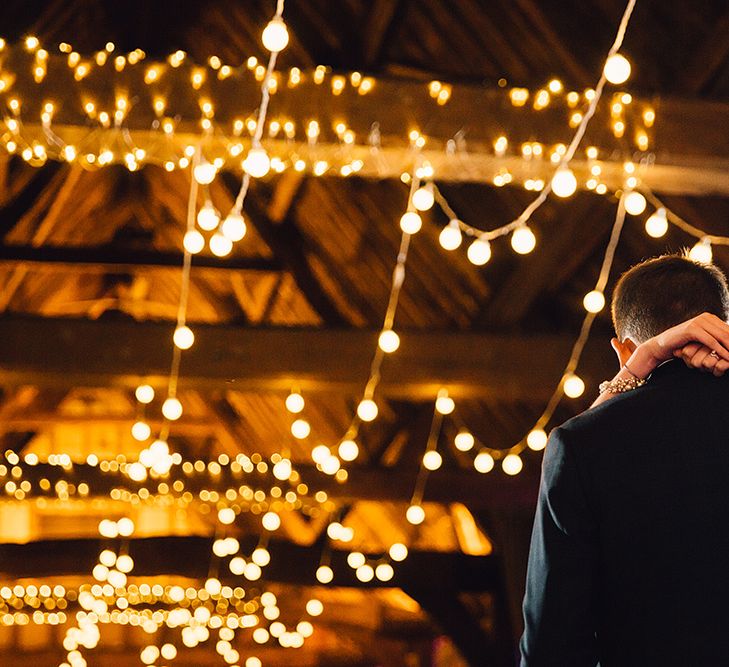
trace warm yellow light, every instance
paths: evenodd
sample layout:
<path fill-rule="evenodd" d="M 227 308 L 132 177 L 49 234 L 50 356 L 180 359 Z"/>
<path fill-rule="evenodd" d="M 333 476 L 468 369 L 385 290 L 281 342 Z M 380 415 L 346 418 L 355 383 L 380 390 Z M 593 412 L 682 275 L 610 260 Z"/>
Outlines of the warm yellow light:
<path fill-rule="evenodd" d="M 25 46 L 27 50 L 32 51 L 38 48 L 40 43 L 37 37 L 33 36 L 28 36 L 25 40 Z"/>
<path fill-rule="evenodd" d="M 427 470 L 434 471 L 440 468 L 442 464 L 442 457 L 439 452 L 433 450 L 425 453 L 422 460 L 423 465 Z"/>
<path fill-rule="evenodd" d="M 393 353 L 400 347 L 400 339 L 397 333 L 390 329 L 386 329 L 379 334 L 378 344 L 381 350 L 387 353 Z"/>
<path fill-rule="evenodd" d="M 197 215 L 197 222 L 199 227 L 205 231 L 211 231 L 216 229 L 220 222 L 220 214 L 210 201 L 206 201 L 202 208 L 200 210 Z"/>
<path fill-rule="evenodd" d="M 289 34 L 286 25 L 281 17 L 277 16 L 270 21 L 264 29 L 262 35 L 262 41 L 265 48 L 272 52 L 277 53 L 285 49 L 289 41 Z"/>
<path fill-rule="evenodd" d="M 578 376 L 572 373 L 566 375 L 563 381 L 563 390 L 566 395 L 571 398 L 578 398 L 584 393 L 585 389 L 584 381 Z"/>
<path fill-rule="evenodd" d="M 523 467 L 523 463 L 521 458 L 516 454 L 508 454 L 502 462 L 502 468 L 505 473 L 512 476 L 517 474 L 521 471 Z"/>
<path fill-rule="evenodd" d="M 231 508 L 227 507 L 225 508 L 221 508 L 218 512 L 218 519 L 222 524 L 227 525 L 232 524 L 235 520 L 236 516 L 235 511 Z"/>
<path fill-rule="evenodd" d="M 329 566 L 323 565 L 317 569 L 316 573 L 316 577 L 319 582 L 323 584 L 329 584 L 333 579 L 333 570 Z"/>
<path fill-rule="evenodd" d="M 255 178 L 262 178 L 269 172 L 271 164 L 268 155 L 263 147 L 258 146 L 250 149 L 242 165 L 245 171 L 251 176 Z"/>
<path fill-rule="evenodd" d="M 186 232 L 183 238 L 183 246 L 185 250 L 191 254 L 198 254 L 205 248 L 205 238 L 198 230 L 191 230 Z"/>
<path fill-rule="evenodd" d="M 454 411 L 455 407 L 455 403 L 453 399 L 449 397 L 445 391 L 442 391 L 440 395 L 437 398 L 435 404 L 435 408 L 437 412 L 443 415 L 449 415 Z"/>
<path fill-rule="evenodd" d="M 461 232 L 459 220 L 453 219 L 441 231 L 439 235 L 439 242 L 442 248 L 448 251 L 452 251 L 458 248 L 462 243 L 463 238 Z"/>
<path fill-rule="evenodd" d="M 551 93 L 556 94 L 560 93 L 563 89 L 563 85 L 561 81 L 557 79 L 552 79 L 548 84 L 548 88 Z"/>
<path fill-rule="evenodd" d="M 135 391 L 135 396 L 137 400 L 141 403 L 146 404 L 150 403 L 154 400 L 155 392 L 152 386 L 144 384 L 137 387 Z"/>
<path fill-rule="evenodd" d="M 376 419 L 378 412 L 378 405 L 371 399 L 363 399 L 359 404 L 357 408 L 357 414 L 360 419 L 365 422 L 370 422 Z"/>
<path fill-rule="evenodd" d="M 194 176 L 197 182 L 203 185 L 208 185 L 213 181 L 217 173 L 216 167 L 211 162 L 203 161 L 194 167 Z"/>
<path fill-rule="evenodd" d="M 646 233 L 653 238 L 660 238 L 666 234 L 668 230 L 668 223 L 666 211 L 664 208 L 659 208 L 648 218 L 645 225 Z"/>
<path fill-rule="evenodd" d="M 420 211 L 427 211 L 433 207 L 435 199 L 434 192 L 432 183 L 429 183 L 417 189 L 413 194 L 412 199 L 412 203 L 415 208 Z"/>
<path fill-rule="evenodd" d="M 467 251 L 467 257 L 471 263 L 477 266 L 484 266 L 490 259 L 492 254 L 490 242 L 484 234 L 471 243 Z"/>
<path fill-rule="evenodd" d="M 603 310 L 605 306 L 605 297 L 602 291 L 596 290 L 592 290 L 586 294 L 583 300 L 583 305 L 586 310 L 591 313 L 597 313 Z"/>
<path fill-rule="evenodd" d="M 123 517 L 116 522 L 118 534 L 124 537 L 128 537 L 133 534 L 135 529 L 135 525 L 133 521 L 127 517 Z"/>
<path fill-rule="evenodd" d="M 519 254 L 528 254 L 536 247 L 536 238 L 534 234 L 526 224 L 515 229 L 512 235 L 511 242 L 512 248 Z"/>
<path fill-rule="evenodd" d="M 704 237 L 698 243 L 693 246 L 689 253 L 689 258 L 697 262 L 708 264 L 712 262 L 713 254 L 710 239 Z"/>
<path fill-rule="evenodd" d="M 419 214 L 414 211 L 408 211 L 400 218 L 400 226 L 402 231 L 410 235 L 417 233 L 422 227 L 422 220 Z"/>
<path fill-rule="evenodd" d="M 509 93 L 510 99 L 513 106 L 520 107 L 525 105 L 529 97 L 529 91 L 525 88 L 512 88 Z"/>
<path fill-rule="evenodd" d="M 339 457 L 343 460 L 349 462 L 356 460 L 359 453 L 359 448 L 356 442 L 350 439 L 345 439 L 339 444 L 338 451 Z"/>
<path fill-rule="evenodd" d="M 527 435 L 527 444 L 530 449 L 534 451 L 540 451 L 545 448 L 548 440 L 546 432 L 540 428 L 535 428 Z"/>
<path fill-rule="evenodd" d="M 298 439 L 304 439 L 308 437 L 311 433 L 311 429 L 310 425 L 306 420 L 302 419 L 297 419 L 292 423 L 291 428 L 291 432 L 294 437 Z"/>
<path fill-rule="evenodd" d="M 455 437 L 454 443 L 457 449 L 464 452 L 468 451 L 472 449 L 475 443 L 475 439 L 473 435 L 469 432 L 465 430 L 461 430 Z"/>
<path fill-rule="evenodd" d="M 162 413 L 165 418 L 171 421 L 175 421 L 181 417 L 183 410 L 181 403 L 177 398 L 171 397 L 165 400 L 162 406 Z"/>
<path fill-rule="evenodd" d="M 141 421 L 137 421 L 132 425 L 131 432 L 134 439 L 138 441 L 143 442 L 147 440 L 151 435 L 151 427 L 145 422 Z"/>
<path fill-rule="evenodd" d="M 305 401 L 303 397 L 300 393 L 296 392 L 291 392 L 287 397 L 285 401 L 285 405 L 287 410 L 292 413 L 297 414 L 303 411 L 305 405 Z"/>
<path fill-rule="evenodd" d="M 646 210 L 646 199 L 641 193 L 633 190 L 624 195 L 624 205 L 626 212 L 632 215 L 640 215 Z"/>
<path fill-rule="evenodd" d="M 495 462 L 492 456 L 487 452 L 483 451 L 478 453 L 474 460 L 474 467 L 478 472 L 483 473 L 488 473 L 494 468 Z"/>
<path fill-rule="evenodd" d="M 279 528 L 281 524 L 281 520 L 279 515 L 273 511 L 269 511 L 264 514 L 262 518 L 262 525 L 266 530 L 270 531 L 274 531 Z"/>
<path fill-rule="evenodd" d="M 625 56 L 616 53 L 610 56 L 605 63 L 603 72 L 607 80 L 614 85 L 618 85 L 627 81 L 631 73 L 631 67 L 630 63 Z"/>
<path fill-rule="evenodd" d="M 552 190 L 556 196 L 563 198 L 568 197 L 575 193 L 577 186 L 577 181 L 575 175 L 569 167 L 563 166 L 556 171 L 551 182 Z"/>
<path fill-rule="evenodd" d="M 406 512 L 406 518 L 409 523 L 413 525 L 418 525 L 422 524 L 425 518 L 425 512 L 421 505 L 414 504 L 409 506 Z"/>
<path fill-rule="evenodd" d="M 405 544 L 399 543 L 394 543 L 389 550 L 389 555 L 392 560 L 396 562 L 402 562 L 407 558 L 408 554 L 408 550 Z"/>
<path fill-rule="evenodd" d="M 238 211 L 231 211 L 226 217 L 222 224 L 221 231 L 223 235 L 232 242 L 238 242 L 244 238 L 247 231 L 247 227 L 243 217 Z"/>
<path fill-rule="evenodd" d="M 194 343 L 195 337 L 193 331 L 187 326 L 183 325 L 176 328 L 173 337 L 173 342 L 179 349 L 184 350 L 191 348 Z"/>

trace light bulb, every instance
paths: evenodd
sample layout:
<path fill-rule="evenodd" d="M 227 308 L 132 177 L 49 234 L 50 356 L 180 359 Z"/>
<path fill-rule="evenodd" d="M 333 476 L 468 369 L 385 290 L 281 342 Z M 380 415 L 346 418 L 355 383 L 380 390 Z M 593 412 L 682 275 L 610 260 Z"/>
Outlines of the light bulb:
<path fill-rule="evenodd" d="M 304 439 L 308 437 L 311 431 L 310 424 L 306 420 L 302 419 L 297 419 L 292 423 L 291 428 L 291 432 L 294 437 L 298 439 Z"/>
<path fill-rule="evenodd" d="M 212 596 L 216 596 L 221 594 L 222 589 L 222 585 L 218 578 L 210 578 L 206 580 L 204 586 L 205 590 Z"/>
<path fill-rule="evenodd" d="M 285 481 L 290 479 L 292 472 L 292 468 L 291 461 L 287 459 L 283 459 L 275 464 L 272 471 L 275 478 L 281 481 Z"/>
<path fill-rule="evenodd" d="M 198 254 L 204 249 L 205 243 L 204 237 L 198 230 L 191 230 L 186 232 L 183 238 L 183 246 L 185 250 L 191 254 Z"/>
<path fill-rule="evenodd" d="M 166 660 L 173 660 L 177 655 L 177 649 L 172 643 L 167 643 L 162 646 L 160 650 L 161 656 Z"/>
<path fill-rule="evenodd" d="M 131 536 L 135 529 L 135 525 L 133 521 L 127 517 L 123 517 L 116 522 L 118 534 L 124 537 L 128 537 Z"/>
<path fill-rule="evenodd" d="M 289 36 L 287 28 L 282 18 L 276 15 L 265 27 L 262 34 L 262 41 L 265 48 L 270 51 L 277 53 L 285 49 L 289 41 Z"/>
<path fill-rule="evenodd" d="M 374 577 L 374 571 L 371 565 L 366 564 L 356 569 L 356 575 L 357 579 L 365 583 L 371 581 Z"/>
<path fill-rule="evenodd" d="M 399 347 L 400 343 L 400 339 L 397 333 L 390 329 L 386 329 L 381 332 L 378 340 L 378 344 L 381 350 L 387 353 L 394 353 Z"/>
<path fill-rule="evenodd" d="M 306 605 L 306 610 L 309 615 L 313 617 L 320 616 L 323 612 L 323 604 L 317 599 L 310 599 Z"/>
<path fill-rule="evenodd" d="M 389 550 L 389 555 L 392 560 L 396 562 L 402 562 L 407 558 L 408 554 L 408 550 L 405 544 L 399 543 L 394 543 Z"/>
<path fill-rule="evenodd" d="M 231 240 L 222 234 L 216 233 L 210 238 L 209 245 L 211 252 L 218 257 L 224 257 L 230 254 L 234 245 Z"/>
<path fill-rule="evenodd" d="M 262 525 L 266 530 L 270 531 L 274 531 L 278 529 L 281 524 L 281 520 L 278 514 L 274 512 L 270 511 L 263 515 L 262 520 Z"/>
<path fill-rule="evenodd" d="M 712 263 L 713 255 L 712 248 L 710 240 L 707 238 L 702 238 L 697 244 L 693 246 L 689 253 L 689 258 L 694 261 L 706 264 Z"/>
<path fill-rule="evenodd" d="M 624 196 L 624 205 L 626 212 L 632 215 L 640 215 L 646 210 L 646 199 L 640 192 L 634 191 L 629 191 Z"/>
<path fill-rule="evenodd" d="M 568 374 L 564 379 L 563 385 L 564 393 L 571 398 L 578 398 L 584 393 L 585 387 L 584 381 L 578 376 L 574 374 Z"/>
<path fill-rule="evenodd" d="M 239 212 L 231 211 L 226 217 L 222 224 L 221 231 L 224 236 L 232 242 L 237 242 L 243 239 L 246 234 L 247 228 L 244 218 Z"/>
<path fill-rule="evenodd" d="M 356 460 L 359 453 L 359 448 L 356 442 L 352 440 L 346 439 L 339 444 L 338 451 L 339 457 L 343 460 L 349 462 Z"/>
<path fill-rule="evenodd" d="M 260 567 L 256 564 L 251 562 L 246 564 L 244 570 L 243 574 L 248 580 L 253 581 L 260 579 L 262 572 Z"/>
<path fill-rule="evenodd" d="M 270 554 L 267 549 L 261 547 L 257 547 L 251 555 L 251 560 L 260 567 L 264 567 L 270 563 Z"/>
<path fill-rule="evenodd" d="M 551 183 L 552 190 L 556 196 L 563 198 L 569 197 L 575 193 L 577 186 L 577 181 L 575 176 L 571 169 L 567 166 L 563 166 L 558 168 L 553 177 Z"/>
<path fill-rule="evenodd" d="M 514 251 L 520 254 L 528 254 L 536 247 L 536 240 L 535 236 L 531 230 L 527 225 L 524 225 L 515 229 L 512 235 L 511 244 Z"/>
<path fill-rule="evenodd" d="M 235 511 L 231 508 L 227 507 L 225 508 L 221 508 L 218 512 L 218 519 L 222 524 L 227 525 L 232 524 L 235 520 L 236 516 Z"/>
<path fill-rule="evenodd" d="M 162 406 L 162 413 L 165 418 L 171 421 L 175 421 L 181 417 L 183 410 L 181 403 L 177 398 L 167 398 Z"/>
<path fill-rule="evenodd" d="M 239 576 L 244 574 L 246 562 L 242 557 L 238 556 L 231 559 L 229 563 L 229 568 L 231 572 L 235 575 Z"/>
<path fill-rule="evenodd" d="M 425 516 L 425 512 L 421 505 L 410 505 L 406 512 L 406 517 L 407 521 L 413 525 L 418 525 L 424 522 Z"/>
<path fill-rule="evenodd" d="M 366 563 L 366 557 L 360 552 L 355 551 L 348 554 L 347 559 L 347 563 L 352 569 L 356 569 L 360 567 Z"/>
<path fill-rule="evenodd" d="M 439 452 L 432 450 L 434 451 L 429 451 L 424 454 L 422 459 L 423 465 L 427 470 L 434 471 L 440 468 L 442 464 L 442 457 Z"/>
<path fill-rule="evenodd" d="M 316 573 L 316 577 L 319 582 L 323 584 L 330 583 L 333 579 L 333 573 L 332 569 L 328 566 L 322 565 L 317 569 Z"/>
<path fill-rule="evenodd" d="M 603 72 L 606 78 L 611 84 L 618 85 L 624 83 L 630 77 L 631 69 L 631 64 L 622 54 L 613 54 L 606 60 Z"/>
<path fill-rule="evenodd" d="M 285 403 L 286 409 L 290 412 L 296 414 L 302 412 L 305 406 L 305 402 L 303 396 L 297 392 L 293 392 L 286 398 Z"/>
<path fill-rule="evenodd" d="M 200 164 L 196 165 L 193 171 L 195 179 L 199 184 L 206 185 L 211 184 L 215 177 L 217 172 L 215 165 L 206 161 L 202 161 Z"/>
<path fill-rule="evenodd" d="M 266 175 L 270 169 L 270 160 L 264 148 L 260 146 L 250 149 L 243 163 L 244 170 L 251 176 L 255 178 L 260 178 Z"/>
<path fill-rule="evenodd" d="M 464 452 L 472 449 L 475 443 L 475 439 L 473 435 L 468 431 L 462 430 L 457 434 L 455 438 L 454 443 L 457 449 Z"/>
<path fill-rule="evenodd" d="M 220 217 L 219 212 L 215 208 L 210 201 L 206 201 L 205 203 L 198 213 L 197 218 L 197 222 L 200 228 L 206 231 L 211 231 L 217 228 L 220 222 Z"/>
<path fill-rule="evenodd" d="M 521 471 L 523 467 L 523 463 L 521 458 L 516 454 L 508 454 L 502 462 L 502 468 L 505 473 L 512 476 L 517 474 Z"/>
<path fill-rule="evenodd" d="M 476 239 L 469 247 L 467 251 L 467 257 L 471 263 L 477 266 L 483 266 L 490 260 L 492 252 L 489 240 L 483 235 Z"/>
<path fill-rule="evenodd" d="M 378 408 L 376 403 L 370 399 L 363 399 L 359 404 L 357 408 L 357 414 L 362 421 L 367 422 L 373 421 L 378 416 Z"/>
<path fill-rule="evenodd" d="M 443 415 L 447 415 L 452 413 L 455 408 L 455 401 L 446 394 L 437 397 L 435 405 L 435 408 L 437 412 Z"/>
<path fill-rule="evenodd" d="M 460 228 L 459 221 L 455 220 L 451 220 L 447 226 L 442 229 L 439 235 L 439 242 L 442 248 L 449 251 L 457 249 L 462 243 L 463 239 Z"/>
<path fill-rule="evenodd" d="M 135 391 L 135 397 L 140 403 L 147 404 L 151 403 L 154 399 L 155 393 L 153 387 L 147 384 L 145 384 L 137 387 Z"/>
<path fill-rule="evenodd" d="M 583 300 L 584 309 L 591 313 L 598 313 L 605 307 L 605 297 L 602 291 L 597 290 L 593 290 L 586 294 Z"/>
<path fill-rule="evenodd" d="M 107 519 L 103 519 L 99 524 L 98 528 L 99 532 L 103 537 L 110 538 L 115 538 L 119 533 L 118 526 L 116 522 Z"/>
<path fill-rule="evenodd" d="M 668 224 L 666 212 L 665 208 L 659 208 L 649 217 L 645 224 L 646 233 L 653 238 L 659 238 L 665 235 L 668 229 Z"/>
<path fill-rule="evenodd" d="M 132 571 L 134 565 L 134 561 L 129 555 L 123 554 L 118 557 L 116 564 L 116 568 L 121 572 L 127 574 Z"/>
<path fill-rule="evenodd" d="M 435 199 L 432 182 L 427 184 L 417 189 L 412 196 L 412 203 L 415 208 L 420 211 L 427 211 L 433 207 Z"/>
<path fill-rule="evenodd" d="M 422 220 L 419 214 L 414 211 L 408 211 L 400 218 L 400 226 L 402 231 L 410 235 L 417 233 L 422 228 Z"/>
<path fill-rule="evenodd" d="M 184 350 L 191 348 L 194 342 L 195 338 L 193 331 L 188 326 L 181 326 L 176 328 L 173 337 L 173 342 L 179 349 Z"/>
<path fill-rule="evenodd" d="M 142 442 L 146 441 L 151 435 L 151 427 L 146 422 L 140 421 L 136 421 L 133 425 L 131 430 L 132 436 L 135 440 Z"/>
<path fill-rule="evenodd" d="M 99 558 L 99 562 L 103 565 L 109 568 L 114 566 L 116 562 L 116 556 L 115 552 L 109 549 L 105 549 L 100 553 Z"/>
<path fill-rule="evenodd" d="M 474 460 L 474 466 L 477 471 L 481 473 L 487 473 L 491 471 L 494 467 L 495 462 L 491 454 L 485 451 L 478 453 Z"/>
<path fill-rule="evenodd" d="M 320 464 L 322 472 L 329 475 L 334 475 L 340 469 L 341 465 L 338 458 L 334 455 L 330 455 Z"/>
<path fill-rule="evenodd" d="M 527 436 L 527 444 L 530 449 L 534 451 L 540 451 L 545 448 L 548 440 L 546 432 L 540 428 L 535 428 Z"/>
<path fill-rule="evenodd" d="M 321 444 L 316 446 L 312 450 L 312 458 L 314 462 L 320 465 L 328 458 L 331 456 L 331 451 L 326 445 Z"/>

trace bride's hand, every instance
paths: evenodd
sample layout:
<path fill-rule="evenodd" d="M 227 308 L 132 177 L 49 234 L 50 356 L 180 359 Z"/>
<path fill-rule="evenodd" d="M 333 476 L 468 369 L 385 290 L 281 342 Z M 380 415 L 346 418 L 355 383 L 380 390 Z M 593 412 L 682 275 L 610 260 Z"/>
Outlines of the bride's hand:
<path fill-rule="evenodd" d="M 687 366 L 701 370 L 705 372 L 710 372 L 717 377 L 724 375 L 729 369 L 729 362 L 722 358 L 717 358 L 711 354 L 712 349 L 704 345 L 696 343 L 691 343 L 674 352 L 674 356 L 683 360 Z"/>

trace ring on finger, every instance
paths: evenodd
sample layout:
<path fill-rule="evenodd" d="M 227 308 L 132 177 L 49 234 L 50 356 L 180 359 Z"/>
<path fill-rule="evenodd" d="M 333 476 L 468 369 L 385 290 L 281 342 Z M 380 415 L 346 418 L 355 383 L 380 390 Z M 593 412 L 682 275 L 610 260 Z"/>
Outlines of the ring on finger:
<path fill-rule="evenodd" d="M 710 350 L 712 351 L 708 355 L 718 360 L 719 358 L 719 356 L 716 350 Z"/>

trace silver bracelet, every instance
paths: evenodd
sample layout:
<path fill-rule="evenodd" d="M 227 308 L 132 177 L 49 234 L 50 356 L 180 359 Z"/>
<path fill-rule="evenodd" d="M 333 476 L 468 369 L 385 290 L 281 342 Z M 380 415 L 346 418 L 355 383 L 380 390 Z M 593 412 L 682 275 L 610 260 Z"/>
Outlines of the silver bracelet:
<path fill-rule="evenodd" d="M 647 380 L 638 378 L 635 376 L 631 378 L 619 378 L 602 382 L 599 386 L 599 394 L 608 393 L 618 394 L 633 390 L 646 384 Z"/>

